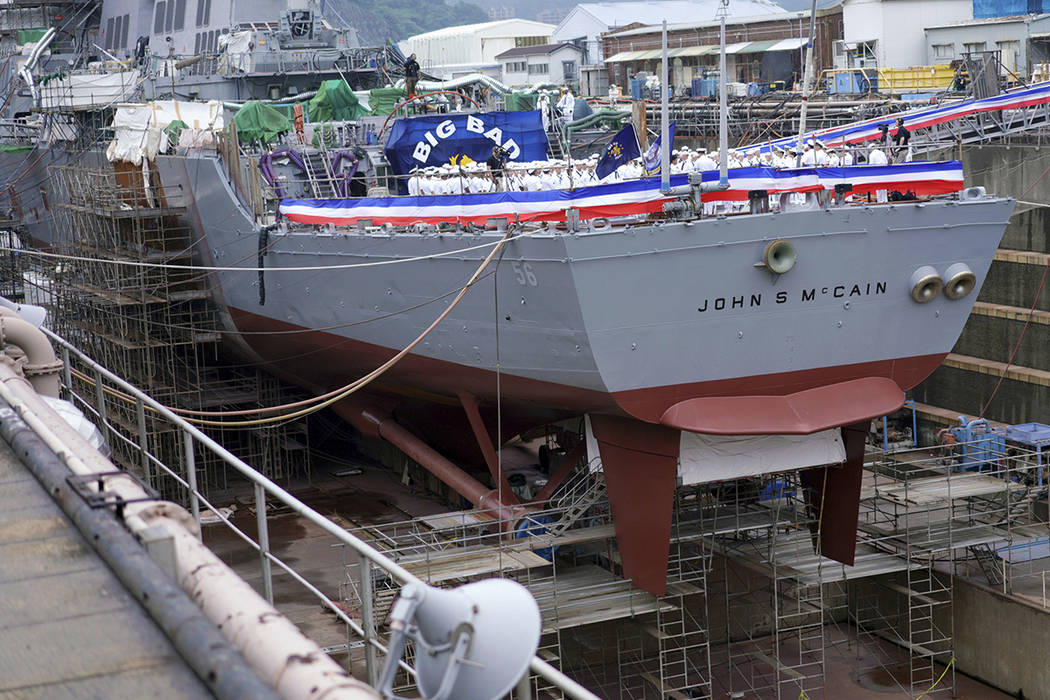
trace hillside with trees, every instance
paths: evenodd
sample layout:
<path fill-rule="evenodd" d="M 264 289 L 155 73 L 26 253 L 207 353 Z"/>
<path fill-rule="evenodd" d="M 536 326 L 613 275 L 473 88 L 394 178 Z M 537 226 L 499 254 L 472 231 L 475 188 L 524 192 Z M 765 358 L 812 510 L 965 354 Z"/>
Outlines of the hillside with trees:
<path fill-rule="evenodd" d="M 461 1 L 454 2 L 403 0 L 328 0 L 328 4 L 341 18 L 357 29 L 363 43 L 367 45 L 381 45 L 388 39 L 397 41 L 413 35 L 445 27 L 489 21 L 487 13 L 476 5 Z M 331 21 L 337 21 L 336 17 L 330 15 Z"/>

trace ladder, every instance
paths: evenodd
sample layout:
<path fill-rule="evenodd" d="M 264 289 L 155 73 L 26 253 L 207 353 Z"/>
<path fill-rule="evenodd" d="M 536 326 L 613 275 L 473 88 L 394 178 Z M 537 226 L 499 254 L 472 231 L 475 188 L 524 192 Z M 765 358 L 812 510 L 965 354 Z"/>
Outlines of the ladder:
<path fill-rule="evenodd" d="M 337 197 L 334 182 L 334 177 L 331 172 L 330 162 L 327 155 L 324 151 L 310 151 L 303 154 L 303 160 L 306 167 L 306 174 L 310 184 L 311 191 L 316 199 L 333 198 Z"/>
<path fill-rule="evenodd" d="M 1003 571 L 1000 559 L 996 554 L 990 544 L 985 543 L 968 547 L 968 549 L 976 560 L 989 584 L 993 586 L 1001 586 L 1004 581 Z"/>
<path fill-rule="evenodd" d="M 562 486 L 552 500 L 552 509 L 564 509 L 561 517 L 547 528 L 548 534 L 555 537 L 565 533 L 606 496 L 606 486 L 603 474 L 599 472 L 592 473 L 586 467 L 575 472 Z"/>

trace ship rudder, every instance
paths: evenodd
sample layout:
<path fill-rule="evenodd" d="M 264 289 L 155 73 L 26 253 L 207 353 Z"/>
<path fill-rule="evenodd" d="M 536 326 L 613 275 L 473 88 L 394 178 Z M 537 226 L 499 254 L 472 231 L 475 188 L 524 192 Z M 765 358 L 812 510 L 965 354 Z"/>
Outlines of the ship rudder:
<path fill-rule="evenodd" d="M 800 474 L 808 503 L 814 517 L 812 528 L 819 541 L 820 551 L 824 556 L 849 566 L 854 565 L 856 548 L 856 536 L 860 502 L 860 494 L 866 438 L 870 427 L 870 421 L 863 421 L 840 427 L 846 458 L 842 464 L 805 470 Z"/>
<path fill-rule="evenodd" d="M 659 596 L 665 595 L 674 497 L 680 448 L 680 431 L 663 426 L 621 417 L 590 415 L 591 427 L 598 444 L 624 576 L 632 581 L 634 586 Z"/>

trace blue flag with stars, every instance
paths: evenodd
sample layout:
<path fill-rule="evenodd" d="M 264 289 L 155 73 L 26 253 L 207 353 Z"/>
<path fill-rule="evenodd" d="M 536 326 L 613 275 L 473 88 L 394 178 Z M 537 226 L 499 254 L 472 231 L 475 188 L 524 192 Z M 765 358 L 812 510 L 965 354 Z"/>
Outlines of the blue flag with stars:
<path fill-rule="evenodd" d="M 661 174 L 661 135 L 656 138 L 652 143 L 644 156 L 643 163 L 645 175 L 652 176 Z M 668 127 L 669 143 L 669 152 L 673 147 L 675 132 L 675 122 L 671 122 Z"/>
<path fill-rule="evenodd" d="M 640 156 L 640 152 L 633 124 L 628 124 L 619 131 L 608 144 L 602 154 L 595 168 L 595 173 L 599 179 L 603 179 L 613 172 L 622 165 Z"/>

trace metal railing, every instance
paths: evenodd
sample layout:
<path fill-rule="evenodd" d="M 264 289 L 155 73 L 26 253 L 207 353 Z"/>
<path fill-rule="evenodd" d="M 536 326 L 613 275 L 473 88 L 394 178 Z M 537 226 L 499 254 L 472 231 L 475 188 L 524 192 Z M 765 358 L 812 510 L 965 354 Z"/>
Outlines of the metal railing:
<path fill-rule="evenodd" d="M 364 642 L 370 671 L 369 679 L 373 684 L 378 672 L 375 667 L 374 651 L 388 652 L 375 632 L 375 620 L 363 617 L 363 625 L 356 623 L 340 607 L 289 565 L 270 551 L 266 502 L 268 498 L 278 501 L 295 513 L 352 549 L 368 563 L 364 568 L 378 568 L 401 584 L 413 583 L 424 584 L 421 580 L 388 556 L 333 522 L 260 473 L 196 427 L 89 357 L 63 338 L 44 327 L 44 332 L 59 349 L 64 366 L 64 385 L 71 392 L 73 385 L 72 364 L 74 360 L 93 381 L 95 409 L 80 396 L 73 396 L 84 409 L 96 417 L 98 426 L 106 438 L 119 440 L 141 451 L 143 472 L 148 481 L 163 472 L 186 490 L 194 520 L 200 529 L 200 509 L 203 505 L 259 555 L 265 596 L 272 605 L 273 599 L 272 566 L 276 565 L 313 595 Z M 197 489 L 194 449 L 198 445 L 211 452 L 253 484 L 259 541 L 254 540 L 238 527 Z M 184 474 L 179 474 L 149 453 L 143 417 L 147 409 L 175 426 L 182 435 L 184 454 Z M 134 400 L 140 416 L 137 437 L 128 437 L 106 419 L 107 384 L 121 393 L 112 400 Z M 530 663 L 531 672 L 547 680 L 569 697 L 581 700 L 598 700 L 597 696 L 537 656 Z M 402 661 L 401 667 L 413 676 L 415 671 Z M 371 610 L 363 611 L 370 618 Z"/>

